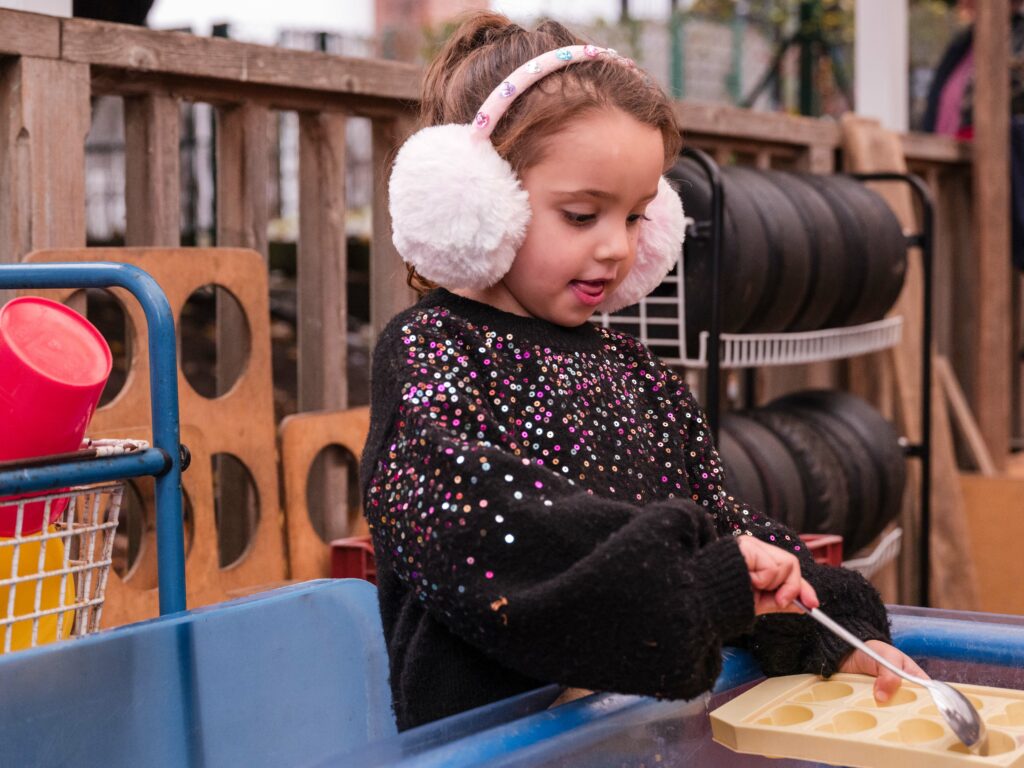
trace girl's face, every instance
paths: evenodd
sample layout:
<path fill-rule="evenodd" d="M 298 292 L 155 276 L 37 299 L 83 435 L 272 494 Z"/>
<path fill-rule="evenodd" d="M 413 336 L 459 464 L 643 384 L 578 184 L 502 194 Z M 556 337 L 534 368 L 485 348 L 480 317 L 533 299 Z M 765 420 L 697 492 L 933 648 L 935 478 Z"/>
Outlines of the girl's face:
<path fill-rule="evenodd" d="M 508 273 L 493 287 L 478 291 L 466 291 L 464 295 L 521 316 L 541 318 L 563 326 L 579 326 L 591 316 L 599 304 L 618 287 L 634 264 L 638 237 L 646 207 L 654 198 L 665 158 L 660 130 L 644 124 L 618 109 L 582 115 L 544 144 L 541 161 L 525 170 L 519 177 L 529 196 L 532 215 L 526 237 Z"/>

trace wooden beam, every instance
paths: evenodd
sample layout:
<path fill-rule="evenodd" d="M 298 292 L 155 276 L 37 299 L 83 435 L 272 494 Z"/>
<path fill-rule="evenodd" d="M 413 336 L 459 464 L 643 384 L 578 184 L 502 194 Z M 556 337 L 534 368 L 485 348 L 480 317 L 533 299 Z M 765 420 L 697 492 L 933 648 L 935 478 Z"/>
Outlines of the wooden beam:
<path fill-rule="evenodd" d="M 268 255 L 268 210 L 267 189 L 269 169 L 269 153 L 268 138 L 270 113 L 265 107 L 247 102 L 239 105 L 217 110 L 216 153 L 217 245 L 246 247 L 256 250 L 266 259 Z"/>
<path fill-rule="evenodd" d="M 162 95 L 151 94 L 125 99 L 125 187 L 126 209 L 126 245 L 177 247 L 180 243 L 180 159 L 179 144 L 180 122 L 179 104 L 176 99 Z"/>
<path fill-rule="evenodd" d="M 1009 136 L 1009 45 L 1008 2 L 978 3 L 974 32 L 974 157 L 973 174 L 977 283 L 978 333 L 973 348 L 974 364 L 973 408 L 996 466 L 1003 469 L 1009 452 L 1010 428 L 1011 302 Z"/>
<path fill-rule="evenodd" d="M 903 151 L 908 163 L 923 162 L 958 164 L 969 164 L 973 156 L 973 149 L 972 144 L 944 135 L 909 132 L 900 135 Z"/>
<path fill-rule="evenodd" d="M 984 476 L 993 476 L 997 474 L 995 466 L 990 453 L 950 363 L 946 356 L 936 355 L 934 359 L 936 382 L 941 385 L 955 425 L 963 438 L 976 468 Z"/>
<path fill-rule="evenodd" d="M 406 283 L 407 270 L 404 263 L 393 245 L 387 192 L 391 166 L 397 148 L 412 129 L 411 117 L 390 120 L 375 120 L 372 127 L 373 199 L 373 237 L 370 256 L 370 309 L 372 342 L 395 313 L 409 306 L 415 301 L 415 293 Z"/>
<path fill-rule="evenodd" d="M 361 117 L 386 118 L 412 110 L 415 102 L 382 94 L 378 95 L 339 93 L 287 86 L 193 77 L 183 75 L 133 71 L 97 66 L 92 66 L 93 94 L 128 97 L 156 93 L 181 100 L 206 102 L 216 106 L 233 106 L 245 101 L 255 103 L 270 109 L 300 111 L 338 111 Z"/>
<path fill-rule="evenodd" d="M 347 348 L 347 268 L 346 237 L 346 116 L 340 113 L 305 113 L 299 114 L 299 233 L 297 270 L 298 278 L 298 411 L 342 411 L 348 403 Z M 323 530 L 347 535 L 349 528 L 349 476 L 347 463 L 337 460 L 337 453 L 327 452 L 321 464 L 312 463 L 302 485 L 305 489 L 304 510 L 308 520 L 311 513 L 323 519 Z M 289 546 L 295 574 L 306 566 L 296 560 L 312 554 Z M 322 563 L 324 546 L 319 542 L 317 561 Z M 296 529 L 289 524 L 289 533 Z"/>
<path fill-rule="evenodd" d="M 48 247 L 76 247 L 85 245 L 85 162 L 84 147 L 90 121 L 88 66 L 55 60 L 21 57 L 0 66 L 0 263 L 14 263 L 31 250 Z"/>
<path fill-rule="evenodd" d="M 346 166 L 346 116 L 337 114 L 302 113 L 299 117 L 299 210 L 298 273 L 298 406 L 300 411 L 337 410 L 346 408 L 348 399 L 346 370 L 347 332 L 347 287 L 345 170 Z"/>
<path fill-rule="evenodd" d="M 60 56 L 61 19 L 47 15 L 0 9 L 0 54 L 54 59 Z"/>
<path fill-rule="evenodd" d="M 700 103 L 675 102 L 673 106 L 678 124 L 685 138 L 690 134 L 709 134 L 720 137 L 756 139 L 759 143 L 777 143 L 782 145 L 821 144 L 837 146 L 840 140 L 840 130 L 834 121 L 780 114 L 754 111 L 728 106 Z"/>
<path fill-rule="evenodd" d="M 421 71 L 418 66 L 396 61 L 336 56 L 323 53 L 299 51 L 176 32 L 150 30 L 127 25 L 80 19 L 67 19 L 62 22 L 62 56 L 65 60 L 126 70 L 165 73 L 329 92 L 382 96 L 410 100 L 418 99 Z"/>
<path fill-rule="evenodd" d="M 259 252 L 265 261 L 268 257 L 268 237 L 269 111 L 264 107 L 247 102 L 237 106 L 218 110 L 216 128 L 216 172 L 217 246 L 245 246 Z M 250 329 L 243 309 L 218 291 L 216 303 L 217 395 L 224 395 L 231 390 L 232 383 L 239 379 L 249 357 L 249 347 L 264 340 L 249 337 Z M 221 554 L 236 551 L 238 543 L 246 541 L 255 524 L 247 511 L 254 509 L 244 477 L 234 471 L 229 463 L 217 461 L 214 468 L 219 507 L 229 513 L 217 520 Z M 241 343 L 248 338 L 249 345 Z"/>

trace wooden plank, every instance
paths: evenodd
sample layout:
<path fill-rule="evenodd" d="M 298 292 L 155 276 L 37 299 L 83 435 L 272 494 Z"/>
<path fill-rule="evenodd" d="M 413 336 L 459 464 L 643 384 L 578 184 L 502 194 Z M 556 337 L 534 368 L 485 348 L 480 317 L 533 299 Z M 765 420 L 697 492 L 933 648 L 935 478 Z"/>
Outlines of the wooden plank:
<path fill-rule="evenodd" d="M 217 246 L 252 248 L 268 259 L 268 198 L 269 153 L 268 138 L 270 116 L 267 108 L 249 103 L 217 110 L 216 160 Z M 230 382 L 236 379 L 244 362 L 245 350 L 233 341 L 244 337 L 244 320 L 229 303 L 218 302 L 218 382 Z"/>
<path fill-rule="evenodd" d="M 420 67 L 402 62 L 338 56 L 244 43 L 219 38 L 201 37 L 179 32 L 155 31 L 132 26 L 81 19 L 68 19 L 63 22 L 62 55 L 66 60 L 121 69 L 213 78 L 248 83 L 259 83 L 311 90 L 383 96 L 396 99 L 415 100 L 419 97 Z"/>
<path fill-rule="evenodd" d="M 94 94 L 129 97 L 156 93 L 182 100 L 206 102 L 216 106 L 235 105 L 242 101 L 252 102 L 271 109 L 298 111 L 336 111 L 368 118 L 393 118 L 395 114 L 407 111 L 413 102 L 384 95 L 342 93 L 285 86 L 158 73 L 93 66 L 91 70 Z"/>
<path fill-rule="evenodd" d="M 776 143 L 784 145 L 803 145 L 820 144 L 837 146 L 840 140 L 840 131 L 835 121 L 774 113 L 754 111 L 730 106 L 695 102 L 675 102 L 673 106 L 678 123 L 686 138 L 690 134 L 709 134 L 720 137 L 753 139 L 761 143 Z"/>
<path fill-rule="evenodd" d="M 193 462 L 188 471 L 182 474 L 182 490 L 191 511 L 191 532 L 186 528 L 185 582 L 187 608 L 192 609 L 223 601 L 231 597 L 222 584 L 221 570 L 218 565 L 217 538 L 210 455 L 204 432 L 189 424 L 181 424 L 181 442 L 189 447 Z M 123 579 L 111 568 L 101 624 L 104 629 L 158 617 L 159 611 L 156 566 L 155 511 L 151 494 L 145 494 L 143 498 L 146 530 L 135 567 Z M 108 431 L 92 431 L 93 436 L 153 440 L 148 429 L 118 427 Z"/>
<path fill-rule="evenodd" d="M 342 446 L 359 462 L 369 428 L 369 407 L 361 407 L 344 411 L 296 414 L 285 418 L 280 426 L 282 482 L 285 494 L 285 510 L 292 577 L 298 579 L 324 578 L 330 575 L 330 545 L 322 540 L 311 523 L 307 492 L 309 473 L 316 457 L 323 449 L 333 445 Z M 343 529 L 347 527 L 347 535 L 355 535 L 366 531 L 360 508 L 349 509 L 344 503 L 335 508 L 345 517 Z"/>
<path fill-rule="evenodd" d="M 933 307 L 953 308 L 958 289 L 952 275 L 956 256 L 951 250 L 955 244 L 955 231 L 959 223 L 950 208 L 950 196 L 947 185 L 943 184 L 940 166 L 930 163 L 925 169 L 916 171 L 926 182 L 931 192 L 935 206 L 935 234 L 933 242 Z M 939 354 L 949 354 L 952 344 L 954 322 L 960 320 L 959 313 L 933 310 L 933 337 Z"/>
<path fill-rule="evenodd" d="M 407 270 L 392 241 L 390 216 L 387 200 L 387 190 L 391 164 L 398 147 L 411 132 L 413 119 L 409 116 L 388 120 L 374 120 L 372 130 L 372 156 L 374 185 L 373 204 L 373 238 L 370 257 L 370 298 L 371 332 L 373 342 L 389 320 L 398 312 L 415 302 L 415 293 L 406 283 Z"/>
<path fill-rule="evenodd" d="M 266 262 L 268 255 L 268 195 L 270 114 L 266 108 L 251 102 L 217 110 L 216 139 L 217 245 L 246 247 L 257 251 Z M 251 327 L 242 308 L 218 297 L 216 308 L 217 359 L 216 364 L 217 394 L 222 396 L 232 389 L 246 365 L 248 351 L 242 342 Z M 215 471 L 217 500 L 222 509 L 231 508 L 238 512 L 217 522 L 222 554 L 236 551 L 239 544 L 245 541 L 253 525 L 251 515 L 256 506 L 250 497 L 245 477 L 227 462 L 218 461 Z"/>
<path fill-rule="evenodd" d="M 17 261 L 33 248 L 56 246 L 81 246 L 85 244 L 84 145 L 90 122 L 88 66 L 55 60 L 23 57 L 0 67 L 0 263 Z"/>
<path fill-rule="evenodd" d="M 942 387 L 946 400 L 949 404 L 955 423 L 966 443 L 976 468 L 984 476 L 994 476 L 997 472 L 990 453 L 950 363 L 947 357 L 937 355 L 934 360 L 937 383 Z"/>
<path fill-rule="evenodd" d="M 903 291 L 891 314 L 903 316 L 904 328 L 900 346 L 887 352 L 852 360 L 846 365 L 850 390 L 876 404 L 888 396 L 882 388 L 889 384 L 897 391 L 893 409 L 898 430 L 912 442 L 919 442 L 921 435 L 921 361 L 920 347 L 923 307 L 921 292 L 922 278 L 919 252 L 912 249 Z M 842 119 L 844 170 L 849 172 L 904 171 L 906 166 L 895 134 L 883 130 L 876 121 L 849 115 Z M 921 468 L 918 462 L 908 462 L 907 489 L 901 509 L 900 521 L 905 537 L 900 559 L 900 602 L 916 602 L 920 593 L 920 500 L 918 492 Z M 905 228 L 915 228 L 913 205 L 904 189 L 888 200 Z M 891 374 L 880 375 L 889 366 Z M 886 185 L 890 196 L 893 185 Z"/>
<path fill-rule="evenodd" d="M 921 162 L 966 165 L 972 163 L 973 153 L 973 145 L 968 142 L 961 141 L 949 136 L 914 132 L 910 132 L 899 135 L 903 150 L 908 163 Z"/>
<path fill-rule="evenodd" d="M 821 174 L 833 173 L 835 169 L 835 146 L 826 144 L 813 144 L 808 147 L 805 155 L 798 164 L 799 170 L 806 172 Z"/>
<path fill-rule="evenodd" d="M 346 249 L 346 206 L 345 183 L 346 149 L 346 116 L 336 114 L 302 113 L 299 117 L 299 201 L 298 282 L 298 405 L 300 411 L 344 409 L 347 405 L 346 350 L 347 346 Z"/>
<path fill-rule="evenodd" d="M 1014 450 L 1024 450 L 1024 272 L 1016 272 L 1013 281 L 1013 310 L 1012 314 L 1013 322 L 1013 328 L 1012 349 L 1016 355 L 1013 367 L 1012 396 L 1013 409 L 1012 416 L 1012 436 Z M 1019 456 L 1024 460 L 1024 452 Z"/>
<path fill-rule="evenodd" d="M 299 114 L 299 231 L 297 276 L 298 308 L 298 411 L 332 411 L 344 409 L 348 403 L 347 344 L 346 163 L 346 116 L 341 114 L 304 112 Z M 314 466 L 306 483 L 306 498 L 325 514 L 345 509 L 349 492 L 349 467 L 333 460 L 334 454 L 327 454 L 324 462 Z M 302 568 L 293 547 L 290 557 L 296 568 Z"/>
<path fill-rule="evenodd" d="M 1024 581 L 1024 559 L 1015 545 L 1024 535 L 1024 517 L 1020 513 L 1020 501 L 1024 496 L 1024 478 L 1004 476 L 987 477 L 971 474 L 961 474 L 959 478 L 966 503 L 971 535 L 966 543 L 977 569 L 979 586 L 979 610 L 990 612 L 1024 614 L 1024 591 L 1019 587 Z"/>
<path fill-rule="evenodd" d="M 920 441 L 922 415 L 930 419 L 932 427 L 930 495 L 931 517 L 929 591 L 931 605 L 971 609 L 977 601 L 977 588 L 971 561 L 963 544 L 966 535 L 965 504 L 956 481 L 958 471 L 943 391 L 937 384 L 934 369 L 931 384 L 933 395 L 931 414 L 921 414 L 921 389 L 923 314 L 923 270 L 918 250 L 912 248 L 903 290 L 891 313 L 903 316 L 904 330 L 900 345 L 890 351 L 892 379 L 880 375 L 877 369 L 855 364 L 851 368 L 869 390 L 877 390 L 879 381 L 891 380 L 896 396 L 894 406 L 900 430 L 913 441 Z M 876 121 L 848 116 L 841 120 L 844 132 L 844 157 L 849 171 L 862 172 L 907 170 L 898 135 L 881 128 Z M 917 461 L 908 464 L 908 491 L 901 520 L 906 536 L 901 569 L 904 585 L 913 585 L 918 570 L 921 541 L 918 489 L 921 468 Z M 886 183 L 872 185 L 885 198 L 906 231 L 917 231 L 916 213 L 909 189 L 904 184 Z"/>
<path fill-rule="evenodd" d="M 217 110 L 216 138 L 217 242 L 218 246 L 246 247 L 257 251 L 266 258 L 268 254 L 268 215 L 267 192 L 270 150 L 268 143 L 270 113 L 265 107 L 247 102 Z"/>
<path fill-rule="evenodd" d="M 150 94 L 144 96 L 125 99 L 125 162 L 126 246 L 180 246 L 180 157 L 179 146 L 180 118 L 178 101 L 169 96 Z"/>
<path fill-rule="evenodd" d="M 978 332 L 972 348 L 974 359 L 973 409 L 997 467 L 1003 468 L 1009 451 L 1011 375 L 1010 324 L 1011 301 L 1009 140 L 1009 32 L 1006 3 L 978 3 L 974 37 L 974 150 L 973 181 L 977 283 Z"/>
<path fill-rule="evenodd" d="M 52 16 L 5 9 L 0 9 L 0 54 L 56 59 L 60 56 L 61 19 Z"/>
<path fill-rule="evenodd" d="M 195 535 L 220 546 L 221 553 L 239 552 L 238 540 L 247 544 L 236 562 L 219 568 L 215 545 L 213 558 L 204 555 L 203 582 L 222 592 L 243 587 L 279 581 L 288 577 L 279 490 L 271 373 L 269 293 L 267 271 L 262 257 L 251 250 L 220 248 L 83 248 L 36 251 L 26 258 L 32 262 L 74 262 L 113 261 L 132 264 L 151 274 L 166 294 L 173 316 L 180 317 L 187 299 L 199 288 L 208 284 L 221 286 L 235 297 L 245 313 L 250 342 L 243 350 L 247 354 L 242 375 L 228 392 L 214 398 L 201 396 L 187 381 L 179 365 L 177 382 L 183 431 L 188 424 L 201 429 L 206 452 L 196 457 L 186 475 L 209 476 L 211 456 L 230 453 L 251 473 L 257 491 L 252 498 L 222 483 L 216 487 L 222 518 L 214 528 L 196 529 Z M 124 290 L 114 289 L 115 296 L 121 300 L 134 327 L 131 369 L 121 392 L 113 401 L 95 412 L 90 430 L 109 434 L 150 421 L 148 354 L 148 341 L 142 309 Z M 240 519 L 258 501 L 258 520 L 250 527 L 253 518 Z M 58 301 L 72 292 L 50 292 Z"/>

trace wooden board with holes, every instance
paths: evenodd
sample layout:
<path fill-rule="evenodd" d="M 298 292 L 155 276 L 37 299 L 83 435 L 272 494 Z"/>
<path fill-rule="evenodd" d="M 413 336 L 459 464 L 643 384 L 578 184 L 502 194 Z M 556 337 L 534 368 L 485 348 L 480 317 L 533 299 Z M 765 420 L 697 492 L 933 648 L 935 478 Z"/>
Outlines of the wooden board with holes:
<path fill-rule="evenodd" d="M 186 559 L 185 564 L 187 608 L 193 608 L 222 601 L 228 597 L 222 583 L 218 560 L 211 466 L 203 432 L 194 427 L 182 425 L 181 440 L 191 451 L 193 462 L 181 478 L 187 507 L 184 514 L 189 521 L 185 528 Z M 101 620 L 102 627 L 108 628 L 157 617 L 159 613 L 156 566 L 157 559 L 152 481 L 141 478 L 133 482 L 134 491 L 126 488 L 126 496 L 138 493 L 136 503 L 123 503 L 122 514 L 137 514 L 142 518 L 132 522 L 141 527 L 138 553 L 122 576 L 117 571 L 125 568 L 111 568 Z M 89 436 L 151 440 L 149 428 L 117 429 L 105 433 L 90 429 Z M 115 566 L 128 554 L 122 550 L 120 559 L 115 556 Z"/>
<path fill-rule="evenodd" d="M 285 504 L 291 571 L 294 579 L 310 579 L 330 576 L 330 545 L 323 541 L 311 523 L 307 495 L 307 484 L 311 467 L 320 451 L 332 445 L 341 446 L 355 457 L 356 462 L 360 461 L 369 426 L 369 407 L 363 407 L 337 412 L 315 412 L 293 415 L 283 420 L 280 429 Z M 367 531 L 359 508 L 347 510 L 350 535 L 358 535 Z"/>
<path fill-rule="evenodd" d="M 244 362 L 240 375 L 228 391 L 214 398 L 201 396 L 183 376 L 179 362 L 178 384 L 181 422 L 200 425 L 205 435 L 209 455 L 231 454 L 249 471 L 256 488 L 259 518 L 240 557 L 219 572 L 220 586 L 226 590 L 284 580 L 288 576 L 278 484 L 271 374 L 267 270 L 260 255 L 249 249 L 154 248 L 45 249 L 27 254 L 25 262 L 76 262 L 111 261 L 132 264 L 148 272 L 163 289 L 179 327 L 183 307 L 195 290 L 212 284 L 228 290 L 243 311 L 249 332 L 249 349 L 221 351 L 226 354 L 241 351 Z M 91 431 L 110 433 L 125 428 L 150 423 L 148 344 L 143 311 L 127 292 L 116 288 L 112 292 L 121 303 L 133 327 L 130 368 L 122 392 L 95 413 Z M 66 300 L 72 291 L 39 292 L 59 300 Z M 225 512 L 238 514 L 243 502 L 227 503 Z"/>

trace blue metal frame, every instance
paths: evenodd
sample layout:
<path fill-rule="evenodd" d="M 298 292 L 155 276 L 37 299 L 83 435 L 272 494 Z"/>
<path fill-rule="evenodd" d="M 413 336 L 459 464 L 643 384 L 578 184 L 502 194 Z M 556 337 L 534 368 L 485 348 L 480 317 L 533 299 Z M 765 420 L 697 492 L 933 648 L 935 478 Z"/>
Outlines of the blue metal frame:
<path fill-rule="evenodd" d="M 137 454 L 36 468 L 0 471 L 0 496 L 65 486 L 150 475 L 156 477 L 156 490 L 159 602 L 161 615 L 185 610 L 184 540 L 182 521 L 181 468 L 175 330 L 174 318 L 164 292 L 149 274 L 135 266 L 109 262 L 0 265 L 0 289 L 123 288 L 132 293 L 139 302 L 146 316 L 149 342 L 150 387 L 153 447 Z"/>

